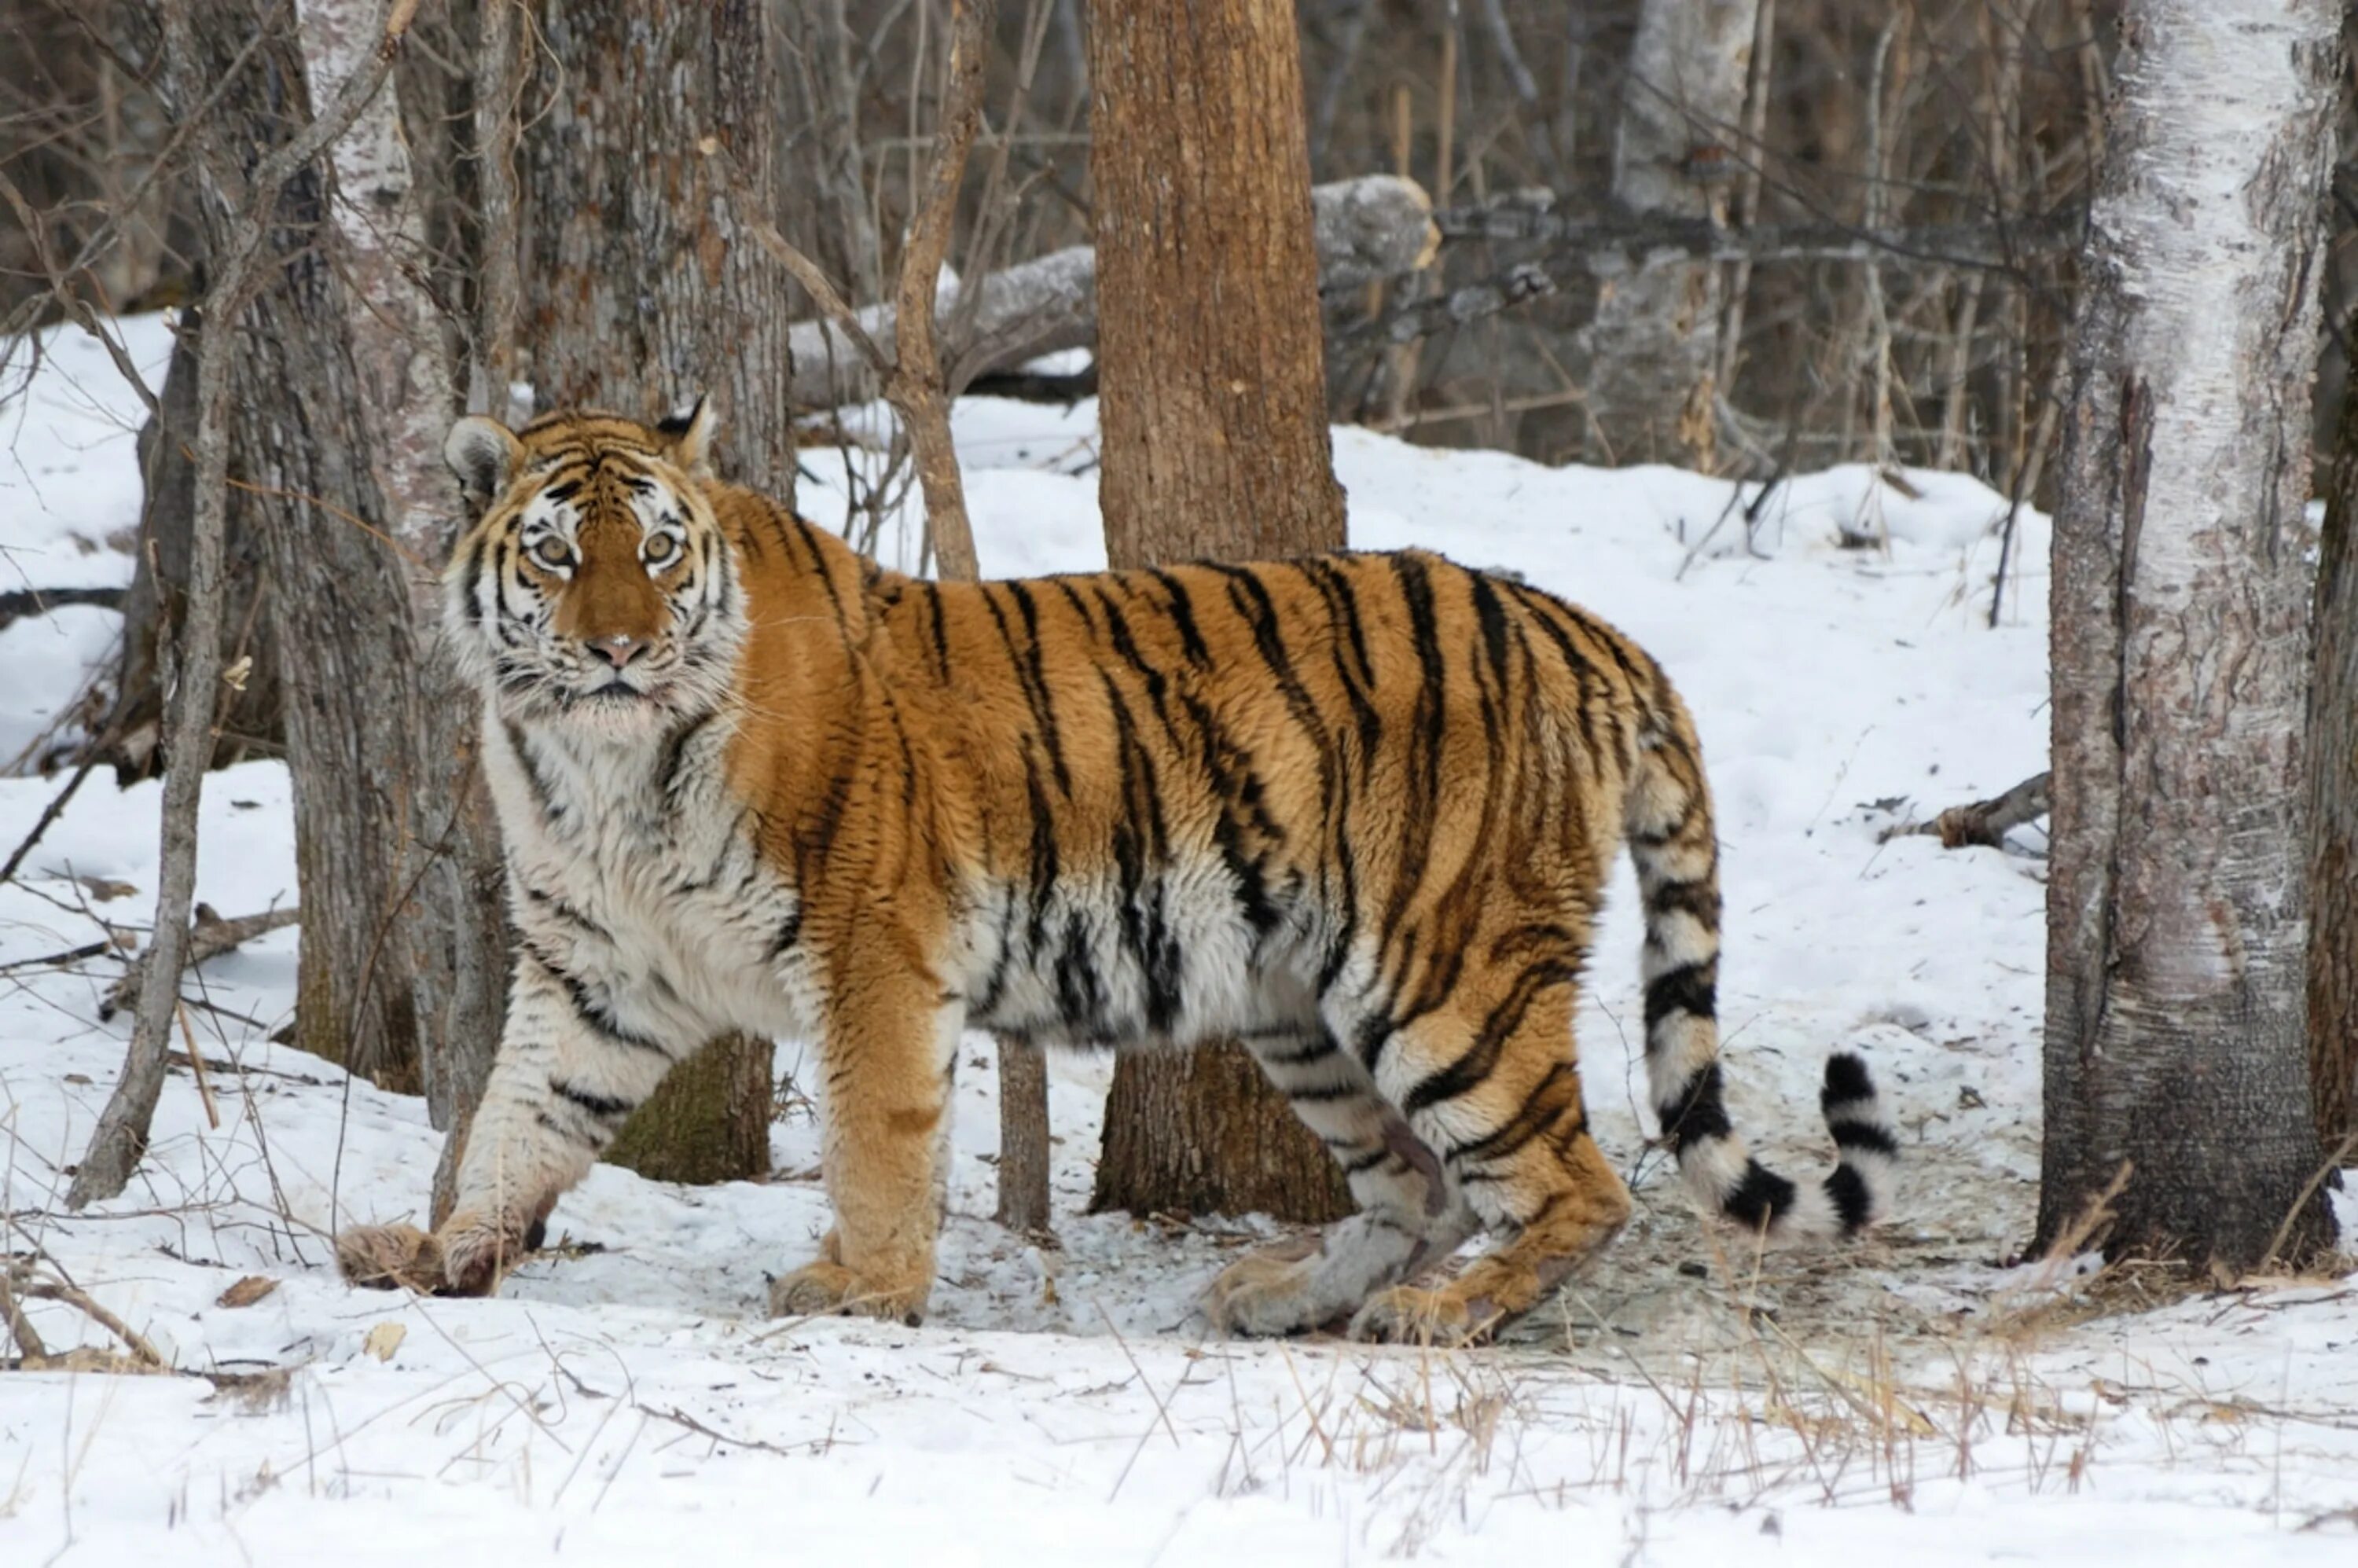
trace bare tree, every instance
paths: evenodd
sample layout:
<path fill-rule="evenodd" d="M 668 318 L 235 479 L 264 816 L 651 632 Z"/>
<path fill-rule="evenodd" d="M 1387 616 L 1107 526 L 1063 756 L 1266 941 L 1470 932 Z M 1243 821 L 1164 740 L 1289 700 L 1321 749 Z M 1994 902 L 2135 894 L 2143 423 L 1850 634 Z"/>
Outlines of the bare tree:
<path fill-rule="evenodd" d="M 1110 560 L 1118 568 L 1188 557 L 1267 558 L 1342 546 L 1343 500 L 1331 468 L 1303 95 L 1291 5 L 1280 0 L 1097 0 L 1088 13 L 1103 465 L 1100 491 Z M 1092 1207 L 1273 1213 L 1307 1221 L 1338 1217 L 1351 1206 L 1336 1165 L 1240 1048 L 1231 1044 L 1177 1056 L 1123 1056 L 1116 1069 Z"/>
<path fill-rule="evenodd" d="M 2331 165 L 2339 7 L 2325 0 L 2128 0 L 2120 81 L 2084 268 L 2054 554 L 2052 824 L 2041 1238 L 2062 1237 L 2125 1167 L 2108 1249 L 2249 1269 L 2288 1239 L 2298 1253 L 2324 1238 L 2304 1034 L 2303 727 L 2311 574 L 2308 562 L 2309 390 L 2316 362 L 2322 202 Z"/>

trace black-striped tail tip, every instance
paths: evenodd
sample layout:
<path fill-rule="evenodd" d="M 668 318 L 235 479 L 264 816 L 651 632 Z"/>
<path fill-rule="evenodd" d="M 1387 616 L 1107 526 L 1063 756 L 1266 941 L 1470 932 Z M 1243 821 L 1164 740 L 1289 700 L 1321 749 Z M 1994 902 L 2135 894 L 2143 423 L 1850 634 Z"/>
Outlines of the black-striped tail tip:
<path fill-rule="evenodd" d="M 1823 1115 L 1838 1150 L 1838 1167 L 1825 1178 L 1823 1188 L 1844 1236 L 1856 1234 L 1888 1211 L 1890 1179 L 1899 1154 L 1898 1146 L 1866 1065 L 1855 1054 L 1839 1052 L 1829 1056 L 1821 1099 Z"/>

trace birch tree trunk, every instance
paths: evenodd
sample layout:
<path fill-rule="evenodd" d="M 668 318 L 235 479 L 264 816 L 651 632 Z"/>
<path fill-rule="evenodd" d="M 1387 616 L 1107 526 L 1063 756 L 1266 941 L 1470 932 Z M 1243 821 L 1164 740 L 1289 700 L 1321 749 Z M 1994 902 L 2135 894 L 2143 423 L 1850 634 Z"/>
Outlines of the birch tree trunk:
<path fill-rule="evenodd" d="M 1293 9 L 1286 0 L 1094 0 L 1088 18 L 1103 465 L 1100 490 L 1110 560 L 1119 568 L 1194 557 L 1268 558 L 1342 546 L 1343 498 L 1332 472 L 1303 96 Z M 1228 1044 L 1187 1054 L 1123 1056 L 1116 1067 L 1092 1208 L 1270 1213 L 1315 1222 L 1349 1213 L 1349 1198 L 1333 1162 L 1239 1047 Z"/>
<path fill-rule="evenodd" d="M 231 481 L 262 550 L 271 586 L 287 755 L 295 801 L 297 877 L 304 909 L 294 1031 L 297 1044 L 393 1087 L 418 1084 L 418 1022 L 406 923 L 418 917 L 400 878 L 411 805 L 427 786 L 408 727 L 419 653 L 406 566 L 386 525 L 392 517 L 373 457 L 380 436 L 353 328 L 366 312 L 336 216 L 337 178 L 318 162 L 297 171 L 275 200 L 268 280 L 233 332 L 209 332 L 199 351 L 232 356 Z M 249 164 L 310 124 L 305 43 L 285 11 L 255 0 L 226 0 L 194 8 L 204 79 L 222 83 L 213 106 Z M 217 251 L 234 231 L 236 193 L 207 191 L 207 240 Z M 383 6 L 363 4 L 355 34 L 381 37 Z M 380 92 L 364 113 L 382 121 L 393 113 L 391 93 Z M 343 69 L 328 67 L 322 80 L 343 81 Z"/>
<path fill-rule="evenodd" d="M 777 222 L 775 211 L 733 212 L 729 190 L 698 145 L 708 135 L 726 144 L 748 200 L 767 200 L 777 188 L 771 106 L 775 64 L 765 0 L 650 7 L 622 0 L 548 0 L 538 15 L 537 69 L 518 156 L 524 258 L 518 345 L 540 409 L 593 405 L 640 416 L 669 412 L 708 394 L 720 417 L 719 460 L 725 475 L 791 502 L 795 472 L 786 278 L 737 220 Z M 678 1069 L 633 1119 L 609 1156 L 653 1176 L 710 1179 L 757 1174 L 768 1169 L 771 1098 L 750 1087 L 769 1082 L 773 1043 L 731 1034 Z"/>
<path fill-rule="evenodd" d="M 416 1075 L 435 1126 L 449 1129 L 486 1074 L 503 1019 L 506 965 L 499 849 L 489 801 L 478 771 L 472 709 L 466 689 L 438 649 L 439 570 L 455 542 L 462 510 L 440 449 L 459 407 L 454 336 L 423 282 L 430 270 L 424 196 L 414 172 L 396 94 L 379 93 L 330 153 L 336 186 L 330 211 L 370 470 L 384 508 L 381 520 L 407 591 L 399 611 L 413 633 L 406 643 L 386 632 L 385 654 L 406 651 L 407 661 L 373 672 L 373 687 L 351 694 L 352 701 L 390 702 L 407 724 L 386 818 L 385 889 L 354 890 L 376 896 L 384 914 L 351 903 L 329 908 L 332 919 L 367 921 L 378 985 L 407 992 L 409 1027 L 416 1033 Z M 314 99 L 355 70 L 379 38 L 378 0 L 298 0 L 297 12 Z M 362 796 L 372 786 L 342 780 L 341 799 Z M 395 926 L 380 939 L 372 928 L 388 919 Z"/>
<path fill-rule="evenodd" d="M 2345 1162 L 2351 1152 L 2343 1141 L 2358 1134 L 2358 396 L 2345 395 L 2335 450 L 2335 465 L 2322 539 L 2313 618 L 2314 647 L 2308 723 L 2310 816 L 2308 868 L 2311 906 L 2307 991 L 2310 1082 L 2319 1135 L 2329 1156 L 2339 1148 Z"/>
<path fill-rule="evenodd" d="M 2307 1186 L 2321 1161 L 2308 1092 L 2304 1025 L 2304 699 L 2308 669 L 2309 389 L 2318 351 L 2322 205 L 2331 162 L 2339 8 L 2329 0 L 2130 0 L 2117 97 L 2083 272 L 2053 561 L 2053 803 L 2040 1238 L 2061 1238 L 2125 1163 L 2106 1249 L 2241 1270 L 2261 1263 L 2286 1226 L 2297 1255 L 2324 1238 L 2322 1206 Z"/>
<path fill-rule="evenodd" d="M 1590 332 L 1592 361 L 1588 395 L 1591 458 L 1617 463 L 1663 461 L 1707 464 L 1712 455 L 1723 287 L 1718 266 L 1665 252 L 1604 284 Z M 1725 217 L 1714 189 L 1695 178 L 1700 160 L 1689 155 L 1737 137 L 1758 17 L 1758 0 L 1642 0 L 1628 64 L 1614 162 L 1613 197 L 1631 212 L 1690 219 Z"/>

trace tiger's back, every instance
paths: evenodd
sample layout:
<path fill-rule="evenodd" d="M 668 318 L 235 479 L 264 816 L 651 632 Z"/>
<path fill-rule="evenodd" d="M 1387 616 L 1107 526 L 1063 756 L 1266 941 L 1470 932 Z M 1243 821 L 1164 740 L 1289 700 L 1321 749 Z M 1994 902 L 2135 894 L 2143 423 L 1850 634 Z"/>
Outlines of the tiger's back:
<path fill-rule="evenodd" d="M 653 974 L 675 998 L 774 989 L 829 1061 L 828 1177 L 839 1223 L 820 1260 L 779 1282 L 775 1309 L 921 1305 L 927 1288 L 956 1033 L 968 1024 L 1030 1040 L 1129 1047 L 1240 1037 L 1344 1167 L 1360 1209 L 1306 1259 L 1295 1249 L 1246 1258 L 1213 1287 L 1214 1316 L 1242 1331 L 1282 1333 L 1349 1316 L 1370 1334 L 1478 1333 L 1527 1308 L 1627 1217 L 1628 1194 L 1588 1133 L 1572 1037 L 1573 1011 L 1610 863 L 1628 842 L 1646 903 L 1647 1058 L 1652 1102 L 1697 1189 L 1740 1223 L 1801 1234 L 1854 1230 L 1872 1217 L 1892 1145 L 1861 1065 L 1835 1057 L 1824 1105 L 1844 1159 L 1820 1186 L 1800 1189 L 1749 1160 L 1723 1108 L 1714 1015 L 1719 903 L 1710 807 L 1691 720 L 1657 665 L 1620 633 L 1523 582 L 1415 552 L 942 585 L 886 572 L 763 498 L 698 475 L 701 458 L 652 433 L 603 457 L 672 501 L 709 581 L 671 593 L 655 654 L 694 669 L 699 636 L 730 642 L 729 690 L 608 748 L 645 765 L 646 787 L 700 819 L 712 888 L 740 878 L 759 921 L 725 920 L 730 982 Z M 600 1073 L 595 1016 L 563 1077 L 617 1108 L 649 1074 Z M 1411 1282 L 1481 1225 L 1508 1238 L 1455 1278 L 1426 1289 Z M 500 1225 L 554 1196 L 490 1197 Z M 611 977 L 568 975 L 550 986 L 561 1003 Z M 518 635 L 471 599 L 492 643 Z M 695 966 L 690 927 L 662 961 Z M 775 1014 L 708 1022 L 773 1028 Z M 615 994 L 614 1019 L 650 1015 Z"/>

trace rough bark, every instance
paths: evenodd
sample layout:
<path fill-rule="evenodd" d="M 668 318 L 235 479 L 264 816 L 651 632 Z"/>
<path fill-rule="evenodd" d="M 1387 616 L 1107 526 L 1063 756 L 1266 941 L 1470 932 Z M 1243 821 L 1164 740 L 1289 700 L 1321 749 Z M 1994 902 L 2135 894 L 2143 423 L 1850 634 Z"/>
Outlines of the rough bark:
<path fill-rule="evenodd" d="M 161 739 L 166 719 L 165 654 L 184 620 L 193 546 L 194 473 L 198 372 L 195 332 L 181 332 L 176 339 L 157 407 L 141 429 L 137 444 L 143 479 L 141 522 L 134 579 L 123 600 L 124 633 L 117 656 L 114 708 L 99 728 L 120 784 L 148 777 L 162 765 Z M 232 494 L 225 521 L 222 652 L 224 668 L 247 655 L 254 661 L 243 687 L 222 689 L 215 757 L 225 763 L 254 749 L 282 746 L 276 645 L 260 539 L 238 494 Z"/>
<path fill-rule="evenodd" d="M 1342 546 L 1343 498 L 1332 472 L 1301 82 L 1292 7 L 1282 0 L 1097 0 L 1089 25 L 1103 466 L 1100 490 L 1110 560 L 1119 567 L 1194 557 L 1263 558 Z M 1183 1055 L 1124 1057 L 1116 1069 L 1092 1208 L 1248 1212 L 1320 1221 L 1349 1212 L 1348 1195 L 1332 1161 L 1238 1046 L 1225 1045 Z"/>
<path fill-rule="evenodd" d="M 730 477 L 791 501 L 795 467 L 788 398 L 792 382 L 784 273 L 740 227 L 738 205 L 698 147 L 702 137 L 718 137 L 757 201 L 776 200 L 769 104 L 773 64 L 764 5 L 757 0 L 730 0 L 654 11 L 619 0 L 551 0 L 544 8 L 519 156 L 524 258 L 519 341 L 539 409 L 597 405 L 632 415 L 670 413 L 708 394 L 720 419 L 722 463 Z"/>
<path fill-rule="evenodd" d="M 2310 1081 L 2319 1135 L 2329 1152 L 2358 1131 L 2358 395 L 2343 401 L 2320 557 L 2313 620 L 2315 642 L 2308 722 L 2310 819 L 2308 860 L 2311 910 L 2308 961 L 2308 1021 Z"/>
<path fill-rule="evenodd" d="M 1588 393 L 1592 456 L 1617 463 L 1707 459 L 1714 420 L 1722 286 L 1719 269 L 1671 254 L 1650 256 L 1602 289 L 1591 335 L 1593 363 Z M 1740 119 L 1758 23 L 1758 0 L 1643 0 L 1629 58 L 1614 165 L 1613 198 L 1631 212 L 1693 219 L 1723 217 L 1714 189 L 1696 175 L 1708 160 L 1690 156 L 1731 138 Z"/>
<path fill-rule="evenodd" d="M 2041 1240 L 2059 1238 L 2125 1163 L 2132 1174 L 2115 1204 L 2107 1250 L 2244 1270 L 2266 1258 L 2283 1227 L 2296 1256 L 2324 1238 L 2322 1207 L 2309 1185 L 2321 1161 L 2307 1089 L 2304 984 L 2304 710 L 2311 579 L 2303 510 L 2309 492 L 2309 388 L 2318 350 L 2321 204 L 2331 165 L 2338 8 L 2324 0 L 2132 0 L 2079 310 L 2053 561 L 2053 760 Z"/>
<path fill-rule="evenodd" d="M 621 0 L 552 0 L 540 10 L 535 74 L 518 153 L 523 263 L 518 347 L 541 409 L 593 405 L 641 416 L 669 412 L 706 394 L 720 416 L 719 461 L 728 477 L 791 501 L 795 471 L 784 274 L 740 222 L 775 222 L 773 130 L 773 49 L 763 0 L 726 0 L 653 10 Z M 767 1169 L 768 1140 L 747 1135 L 744 1088 L 771 1073 L 772 1042 L 731 1034 L 678 1070 L 633 1118 L 608 1158 L 652 1175 L 694 1167 L 707 1178 L 755 1175 Z M 744 185 L 733 192 L 699 144 L 709 136 L 724 146 Z"/>
<path fill-rule="evenodd" d="M 1042 354 L 1090 344 L 1096 340 L 1098 293 L 1095 250 L 1077 245 L 987 275 L 977 284 L 970 346 L 957 369 L 968 377 L 1006 370 Z M 1317 187 L 1312 191 L 1319 289 L 1354 288 L 1422 269 L 1431 262 L 1439 240 L 1425 191 L 1411 179 L 1380 174 Z M 792 331 L 795 404 L 804 407 L 827 407 L 876 396 L 882 382 L 846 328 L 829 319 L 796 323 Z M 888 362 L 894 355 L 894 311 L 882 307 L 860 312 L 860 324 Z M 946 319 L 959 304 L 956 289 L 944 289 L 936 317 Z"/>
<path fill-rule="evenodd" d="M 1003 1035 L 997 1039 L 1000 1136 L 995 1219 L 1011 1229 L 1033 1232 L 1048 1230 L 1052 1221 L 1052 1134 L 1048 1108 L 1048 1077 L 1044 1049 Z"/>
<path fill-rule="evenodd" d="M 473 719 L 463 686 L 438 650 L 438 569 L 454 544 L 461 510 L 440 446 L 459 406 L 452 335 L 423 282 L 427 271 L 425 202 L 414 172 L 395 93 L 376 96 L 331 150 L 336 196 L 330 209 L 369 468 L 383 505 L 382 524 L 406 587 L 410 638 L 386 637 L 382 652 L 407 654 L 406 664 L 369 669 L 367 682 L 340 697 L 346 704 L 388 703 L 406 722 L 392 782 L 383 901 L 384 914 L 350 902 L 340 918 L 388 926 L 373 955 L 374 985 L 406 999 L 416 1067 L 435 1125 L 448 1129 L 466 1091 L 485 1073 L 503 1019 L 505 931 L 502 913 L 499 850 L 489 801 L 475 766 Z M 357 69 L 374 39 L 376 0 L 297 0 L 303 49 L 315 97 Z M 409 1076 L 397 1060 L 379 1074 Z"/>
<path fill-rule="evenodd" d="M 708 1184 L 761 1175 L 769 1170 L 769 1130 L 773 1118 L 773 1054 L 769 1043 L 730 1034 L 716 1040 L 672 1070 L 660 1092 L 630 1119 L 602 1158 L 651 1179 L 694 1184 Z"/>

